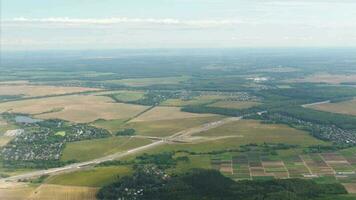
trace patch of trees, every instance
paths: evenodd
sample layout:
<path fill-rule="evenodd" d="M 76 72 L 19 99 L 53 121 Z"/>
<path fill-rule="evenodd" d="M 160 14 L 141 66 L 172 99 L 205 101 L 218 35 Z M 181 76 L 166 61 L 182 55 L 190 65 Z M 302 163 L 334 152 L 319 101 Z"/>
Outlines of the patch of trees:
<path fill-rule="evenodd" d="M 352 146 L 356 144 L 356 138 L 355 129 L 340 128 L 340 126 L 351 128 L 355 127 L 355 124 L 351 124 L 350 121 L 341 121 L 340 118 L 329 118 L 330 121 L 322 116 L 318 119 L 318 115 L 307 115 L 293 115 L 294 113 L 291 115 L 287 114 L 293 110 L 282 110 L 279 112 L 269 112 L 259 115 L 249 116 L 249 118 L 264 120 L 264 123 L 279 123 L 288 125 L 294 128 L 302 130 L 307 131 L 313 136 L 319 139 L 327 141 L 332 141 L 336 145 L 348 146 Z M 339 116 L 346 117 L 341 115 L 332 115 L 335 116 Z M 312 116 L 317 117 L 313 120 Z M 315 111 L 316 113 L 320 113 L 319 111 Z M 309 110 L 308 108 L 304 110 Z"/>
<path fill-rule="evenodd" d="M 31 183 L 36 184 L 40 184 L 44 182 L 49 176 L 50 175 L 43 175 L 30 181 Z"/>
<path fill-rule="evenodd" d="M 164 153 L 154 154 L 145 154 L 138 156 L 133 160 L 129 161 L 124 161 L 118 160 L 108 161 L 101 163 L 96 166 L 105 166 L 126 165 L 131 165 L 138 166 L 150 164 L 154 164 L 156 166 L 161 169 L 165 169 L 174 167 L 176 166 L 178 162 L 189 162 L 189 158 L 185 156 L 175 157 L 175 152 L 162 152 Z"/>
<path fill-rule="evenodd" d="M 213 170 L 207 170 L 197 169 L 181 175 L 171 176 L 153 170 L 139 169 L 132 176 L 122 178 L 114 183 L 101 188 L 97 194 L 97 198 L 101 200 L 118 199 L 157 200 L 155 199 L 166 200 L 196 200 L 200 199 L 211 200 L 221 199 L 228 200 L 305 200 L 326 197 L 330 197 L 341 194 L 347 193 L 344 187 L 340 183 L 328 184 L 319 184 L 311 180 L 295 179 L 285 179 L 258 181 L 242 181 L 236 182 L 224 176 L 220 172 Z"/>
<path fill-rule="evenodd" d="M 174 98 L 179 97 L 179 93 L 170 91 L 149 91 L 149 92 L 145 94 L 143 98 L 133 102 L 132 103 L 143 105 L 148 105 L 150 106 L 157 105 L 166 100 L 170 98 Z"/>
<path fill-rule="evenodd" d="M 273 155 L 278 155 L 277 150 L 286 150 L 299 147 L 298 145 L 287 144 L 283 143 L 268 143 L 258 144 L 253 143 L 249 144 L 240 146 L 240 152 L 248 152 L 250 151 L 261 152 Z"/>
<path fill-rule="evenodd" d="M 303 150 L 304 153 L 319 153 L 332 152 L 336 152 L 336 151 L 350 147 L 351 146 L 343 145 L 339 145 L 333 144 L 335 145 L 314 145 L 310 146 Z"/>
<path fill-rule="evenodd" d="M 353 97 L 342 97 L 338 98 L 335 98 L 331 100 L 330 99 L 330 103 L 337 103 L 347 101 L 353 100 L 355 98 Z"/>
<path fill-rule="evenodd" d="M 180 93 L 182 93 L 178 91 L 160 90 L 149 90 L 143 97 L 143 98 L 133 101 L 126 101 L 124 102 L 116 98 L 115 94 L 113 94 L 105 95 L 113 99 L 114 101 L 119 102 L 143 105 L 149 106 L 153 106 L 157 105 L 166 100 L 170 98 L 176 98 L 180 97 Z"/>
<path fill-rule="evenodd" d="M 356 96 L 356 88 L 351 87 L 333 86 L 320 86 L 316 84 L 294 84 L 292 88 L 287 88 L 281 89 L 283 88 L 268 90 L 260 92 L 260 95 L 269 96 L 274 95 L 278 97 L 282 97 L 294 100 L 302 100 L 309 103 L 336 99 L 352 97 Z"/>
<path fill-rule="evenodd" d="M 214 107 L 210 107 L 203 105 L 196 105 L 192 106 L 186 106 L 181 109 L 181 111 L 195 113 L 208 113 L 224 115 L 229 116 L 239 116 L 243 113 L 240 110 L 236 109 L 222 108 Z"/>
<path fill-rule="evenodd" d="M 356 85 L 356 82 L 341 82 L 343 83 L 339 83 L 342 85 Z"/>
<path fill-rule="evenodd" d="M 70 164 L 77 162 L 73 160 L 69 161 L 51 160 L 36 160 L 28 161 L 20 160 L 22 161 L 16 160 L 2 160 L 2 166 L 6 168 L 15 169 L 27 168 L 32 169 L 47 169 L 51 168 L 64 166 Z"/>
<path fill-rule="evenodd" d="M 0 95 L 0 102 L 4 101 L 8 101 L 22 98 L 24 96 L 22 95 Z"/>
<path fill-rule="evenodd" d="M 356 130 L 356 117 L 347 115 L 333 113 L 314 110 L 306 108 L 300 107 L 290 107 L 287 109 L 281 108 L 272 110 L 268 113 L 279 113 L 279 114 L 295 118 L 313 123 L 327 125 L 334 125 L 340 128 L 345 129 L 352 130 Z"/>
<path fill-rule="evenodd" d="M 276 150 L 285 150 L 289 149 L 296 148 L 299 146 L 297 145 L 286 144 L 280 143 L 268 143 L 258 144 L 252 143 L 250 144 L 242 145 L 238 148 L 228 149 L 219 150 L 215 150 L 207 152 L 199 152 L 184 150 L 178 150 L 174 152 L 179 153 L 186 153 L 192 155 L 217 155 L 226 153 L 239 152 L 244 153 L 242 152 L 247 152 L 251 151 L 267 153 L 274 155 L 278 154 L 277 153 Z"/>
<path fill-rule="evenodd" d="M 254 106 L 250 108 L 242 109 L 226 108 L 207 106 L 209 105 L 198 105 L 186 106 L 181 109 L 182 111 L 196 113 L 209 113 L 222 115 L 235 117 L 236 116 L 247 116 L 255 114 L 259 112 L 276 109 L 283 107 L 283 108 L 288 109 L 288 107 L 301 105 L 304 102 L 298 101 L 293 101 L 289 100 L 287 101 L 280 101 L 266 102 L 261 105 Z"/>
<path fill-rule="evenodd" d="M 129 128 L 122 130 L 119 131 L 114 135 L 119 136 L 131 136 L 135 135 L 136 130 L 131 128 Z"/>
<path fill-rule="evenodd" d="M 151 154 L 144 154 L 137 157 L 136 156 L 137 164 L 141 165 L 144 164 L 153 164 L 161 167 L 162 168 L 169 168 L 174 166 L 177 164 L 177 160 L 173 158 L 174 154 L 173 152 L 162 152 L 164 153 L 155 154 L 149 155 Z"/>

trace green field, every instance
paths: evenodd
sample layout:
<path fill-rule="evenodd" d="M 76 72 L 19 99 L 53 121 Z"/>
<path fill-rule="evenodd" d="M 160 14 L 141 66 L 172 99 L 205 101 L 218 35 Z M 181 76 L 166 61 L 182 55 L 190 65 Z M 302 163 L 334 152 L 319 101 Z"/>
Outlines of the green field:
<path fill-rule="evenodd" d="M 216 116 L 212 117 L 198 117 L 182 119 L 170 120 L 147 121 L 145 122 L 131 122 L 124 126 L 126 128 L 133 128 L 136 130 L 136 134 L 140 135 L 161 137 L 168 136 L 169 136 L 182 130 L 197 126 L 214 121 L 218 121 L 224 117 L 219 116 Z"/>
<path fill-rule="evenodd" d="M 211 138 L 211 140 L 193 143 L 173 144 L 167 144 L 159 146 L 146 152 L 151 154 L 163 152 L 168 152 L 178 150 L 185 150 L 195 152 L 207 152 L 230 149 L 234 149 L 238 148 L 242 145 L 253 143 L 257 143 L 261 144 L 265 142 L 272 143 L 279 143 L 300 145 L 301 148 L 311 145 L 324 145 L 329 143 L 317 139 L 311 136 L 306 132 L 294 129 L 284 125 L 268 124 L 263 124 L 258 121 L 250 120 L 242 120 L 235 122 L 213 129 L 192 136 Z M 289 156 L 302 153 L 302 149 L 298 148 L 297 149 L 287 150 L 280 153 L 283 158 L 288 158 Z M 237 137 L 223 138 L 218 138 L 222 136 L 235 136 Z M 131 155 L 128 159 L 134 158 L 137 155 Z"/>
<path fill-rule="evenodd" d="M 145 92 L 141 91 L 120 91 L 112 94 L 114 98 L 118 100 L 119 101 L 125 102 L 136 101 L 144 97 Z"/>
<path fill-rule="evenodd" d="M 91 124 L 96 127 L 105 129 L 113 133 L 117 131 L 122 127 L 126 120 L 126 119 L 109 120 L 105 120 L 101 119 L 99 120 L 97 120 Z"/>
<path fill-rule="evenodd" d="M 138 138 L 120 137 L 108 137 L 110 138 L 97 139 L 74 142 L 68 143 L 65 148 L 62 155 L 61 160 L 65 161 L 72 160 L 81 161 L 85 161 L 112 154 L 118 152 L 124 151 L 133 148 L 145 145 L 151 143 L 151 141 L 147 139 Z"/>
<path fill-rule="evenodd" d="M 114 167 L 96 167 L 92 169 L 64 174 L 54 176 L 49 179 L 46 183 L 53 184 L 61 185 L 80 186 L 98 187 L 106 185 L 117 180 L 118 176 L 121 177 L 131 174 L 131 168 L 123 166 L 116 166 Z"/>
<path fill-rule="evenodd" d="M 199 155 L 197 156 L 188 156 L 189 160 L 189 162 L 188 163 L 184 162 L 179 162 L 176 167 L 170 170 L 170 172 L 175 173 L 183 173 L 193 169 L 209 169 L 211 168 L 210 161 L 211 163 L 210 156 L 203 156 Z"/>
<path fill-rule="evenodd" d="M 64 137 L 66 134 L 66 132 L 65 131 L 60 131 L 55 134 L 56 135 Z"/>
<path fill-rule="evenodd" d="M 229 123 L 217 128 L 204 132 L 197 134 L 197 136 L 208 136 L 212 137 L 225 136 L 238 136 L 238 139 L 230 139 L 231 141 L 235 141 L 235 145 L 238 145 L 252 143 L 261 143 L 266 142 L 275 143 L 298 144 L 304 146 L 320 144 L 327 144 L 311 136 L 306 132 L 291 128 L 285 125 L 273 124 L 264 124 L 258 121 L 252 120 L 240 120 L 240 121 Z M 215 141 L 218 143 L 220 141 Z"/>

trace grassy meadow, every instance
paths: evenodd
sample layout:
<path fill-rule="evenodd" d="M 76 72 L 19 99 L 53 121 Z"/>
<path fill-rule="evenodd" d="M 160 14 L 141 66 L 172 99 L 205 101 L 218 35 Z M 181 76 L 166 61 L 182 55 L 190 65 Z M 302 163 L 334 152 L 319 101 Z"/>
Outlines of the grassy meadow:
<path fill-rule="evenodd" d="M 66 161 L 70 160 L 85 161 L 101 157 L 115 153 L 128 150 L 137 147 L 149 144 L 151 141 L 147 139 L 140 138 L 122 137 L 108 137 L 110 138 L 97 139 L 87 140 L 75 142 L 67 143 L 62 155 L 61 160 Z"/>
<path fill-rule="evenodd" d="M 151 121 L 147 121 L 131 122 L 125 125 L 124 127 L 127 128 L 133 128 L 136 130 L 136 134 L 141 135 L 147 136 L 164 137 L 172 135 L 180 131 L 190 128 L 202 125 L 210 122 L 217 121 L 223 118 L 222 116 L 213 116 L 209 117 L 197 117 L 184 119 L 180 119 Z"/>
<path fill-rule="evenodd" d="M 115 181 L 118 177 L 122 177 L 131 174 L 132 170 L 130 167 L 124 166 L 114 166 L 110 167 L 95 167 L 95 168 L 82 171 L 73 172 L 54 176 L 48 179 L 47 183 L 52 184 L 60 185 L 75 186 L 79 186 L 98 187 L 106 185 L 111 183 Z"/>

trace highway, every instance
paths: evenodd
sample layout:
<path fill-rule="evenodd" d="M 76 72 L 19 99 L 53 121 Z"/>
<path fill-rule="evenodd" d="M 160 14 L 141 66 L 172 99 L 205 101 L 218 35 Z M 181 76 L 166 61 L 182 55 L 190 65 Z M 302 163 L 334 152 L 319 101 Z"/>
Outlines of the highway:
<path fill-rule="evenodd" d="M 128 150 L 123 152 L 119 152 L 103 157 L 99 158 L 89 161 L 71 164 L 66 166 L 44 170 L 40 170 L 9 177 L 0 179 L 0 181 L 17 181 L 23 179 L 28 179 L 45 175 L 50 175 L 68 172 L 82 170 L 100 163 L 107 161 L 118 159 L 130 155 L 148 150 L 164 144 L 168 144 L 172 142 L 184 142 L 184 140 L 188 138 L 192 135 L 197 133 L 204 132 L 231 122 L 237 121 L 242 119 L 242 117 L 231 117 L 229 118 L 225 118 L 221 120 L 204 124 L 200 126 L 192 128 L 187 129 L 174 134 L 173 135 L 154 142 L 150 144 Z"/>

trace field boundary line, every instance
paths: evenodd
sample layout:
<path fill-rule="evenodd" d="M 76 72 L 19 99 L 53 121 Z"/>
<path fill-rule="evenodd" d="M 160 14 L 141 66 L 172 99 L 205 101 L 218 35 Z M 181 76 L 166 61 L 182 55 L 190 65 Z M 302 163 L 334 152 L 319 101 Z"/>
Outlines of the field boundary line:
<path fill-rule="evenodd" d="M 325 163 L 331 170 L 332 168 L 332 170 L 334 174 L 335 177 L 336 173 L 336 172 L 333 167 L 330 166 L 326 161 L 323 156 L 319 153 L 318 154 L 319 156 Z"/>
<path fill-rule="evenodd" d="M 287 173 L 287 178 L 290 178 L 290 174 L 288 168 L 286 166 L 284 161 L 282 161 L 284 167 Z"/>
<path fill-rule="evenodd" d="M 304 165 L 308 170 L 311 176 L 312 174 L 313 176 L 313 173 L 311 169 L 309 167 L 305 161 L 300 154 L 299 156 L 303 162 Z"/>
<path fill-rule="evenodd" d="M 151 106 L 148 108 L 139 113 L 134 116 L 133 116 L 130 118 L 124 121 L 124 123 L 127 123 L 134 119 L 139 117 L 140 116 L 156 107 L 155 105 L 153 106 Z"/>
<path fill-rule="evenodd" d="M 247 156 L 248 162 L 248 166 L 250 178 L 248 179 L 253 180 L 253 179 L 252 176 L 253 178 L 251 171 L 250 162 Z"/>

